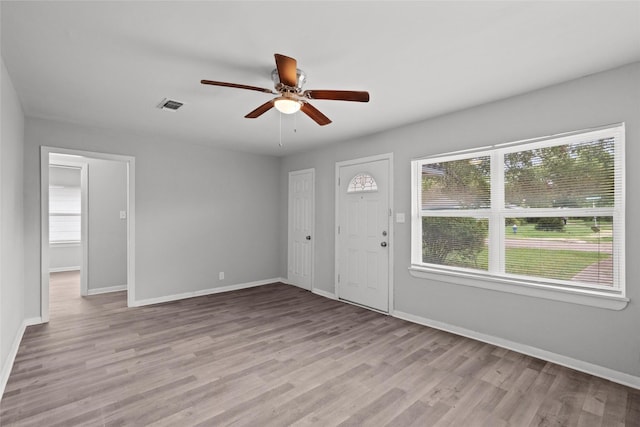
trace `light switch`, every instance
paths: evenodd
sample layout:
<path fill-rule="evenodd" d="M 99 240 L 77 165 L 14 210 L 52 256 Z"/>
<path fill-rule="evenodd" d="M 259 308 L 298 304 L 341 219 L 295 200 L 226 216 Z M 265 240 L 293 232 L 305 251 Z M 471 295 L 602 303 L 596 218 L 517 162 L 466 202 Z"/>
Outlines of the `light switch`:
<path fill-rule="evenodd" d="M 127 218 L 127 214 L 126 211 L 120 211 L 119 215 L 120 219 L 125 219 Z"/>
<path fill-rule="evenodd" d="M 396 213 L 396 222 L 399 223 L 405 223 L 405 213 Z"/>

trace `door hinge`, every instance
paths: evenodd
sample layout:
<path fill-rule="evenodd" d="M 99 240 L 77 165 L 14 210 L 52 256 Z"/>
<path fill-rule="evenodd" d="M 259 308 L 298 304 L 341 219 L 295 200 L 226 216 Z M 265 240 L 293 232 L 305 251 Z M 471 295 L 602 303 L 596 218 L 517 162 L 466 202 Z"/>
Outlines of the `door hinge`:
<path fill-rule="evenodd" d="M 341 231 L 341 227 L 339 226 L 338 226 L 338 233 L 339 235 Z"/>
<path fill-rule="evenodd" d="M 341 183 L 341 179 L 339 176 L 338 181 L 338 185 L 339 187 Z"/>
<path fill-rule="evenodd" d="M 393 216 L 392 215 L 392 211 L 390 207 L 389 209 L 389 217 Z"/>
<path fill-rule="evenodd" d="M 338 274 L 337 280 L 338 278 L 338 283 L 340 283 L 340 274 Z"/>

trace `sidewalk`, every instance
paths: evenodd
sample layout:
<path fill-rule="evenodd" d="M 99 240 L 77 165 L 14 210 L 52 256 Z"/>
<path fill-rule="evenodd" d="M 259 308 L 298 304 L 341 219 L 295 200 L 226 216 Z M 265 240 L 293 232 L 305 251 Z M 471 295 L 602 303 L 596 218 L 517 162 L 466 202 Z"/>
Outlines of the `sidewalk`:
<path fill-rule="evenodd" d="M 566 239 L 560 240 L 554 240 L 541 238 L 511 239 L 507 237 L 505 240 L 505 244 L 507 248 L 527 248 L 538 249 L 561 250 L 572 250 L 607 253 L 612 253 L 612 242 L 591 243 L 583 241 Z"/>
<path fill-rule="evenodd" d="M 590 265 L 574 276 L 571 280 L 574 281 L 580 281 L 590 283 L 596 283 L 602 285 L 609 286 L 613 286 L 613 258 L 611 257 L 607 259 Z"/>

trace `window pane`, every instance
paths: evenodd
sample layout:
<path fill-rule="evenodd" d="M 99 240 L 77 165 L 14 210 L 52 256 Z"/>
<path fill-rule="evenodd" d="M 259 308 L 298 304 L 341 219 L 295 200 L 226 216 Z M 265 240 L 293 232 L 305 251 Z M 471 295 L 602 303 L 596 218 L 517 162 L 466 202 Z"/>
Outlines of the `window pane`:
<path fill-rule="evenodd" d="M 370 175 L 366 173 L 359 173 L 352 178 L 347 188 L 347 193 L 360 192 L 374 192 L 378 190 L 377 184 L 374 178 Z"/>
<path fill-rule="evenodd" d="M 49 236 L 50 242 L 77 242 L 81 241 L 81 215 L 49 215 Z"/>
<path fill-rule="evenodd" d="M 444 162 L 422 164 L 422 210 L 451 209 L 474 209 L 490 207 L 490 156 L 481 156 L 467 159 Z"/>
<path fill-rule="evenodd" d="M 613 236 L 612 217 L 535 217 L 531 218 L 507 218 L 505 222 L 505 255 L 506 273 L 574 282 L 609 286 L 613 286 L 613 260 L 612 256 Z"/>
<path fill-rule="evenodd" d="M 80 214 L 81 210 L 81 191 L 80 187 L 50 187 L 49 192 L 49 208 L 50 214 Z"/>
<path fill-rule="evenodd" d="M 488 270 L 488 245 L 487 240 L 488 222 L 486 218 L 480 219 L 465 217 L 422 217 L 422 246 L 423 250 L 422 257 L 424 263 L 463 267 L 483 270 Z"/>
<path fill-rule="evenodd" d="M 505 154 L 504 162 L 505 184 L 505 207 L 551 208 L 556 207 L 584 208 L 591 207 L 610 207 L 614 205 L 614 138 L 608 138 L 593 141 L 528 150 Z"/>
<path fill-rule="evenodd" d="M 51 186 L 49 189 L 49 209 L 50 213 L 49 220 L 49 238 L 50 242 L 60 242 L 81 241 L 81 191 L 80 187 L 67 187 Z"/>

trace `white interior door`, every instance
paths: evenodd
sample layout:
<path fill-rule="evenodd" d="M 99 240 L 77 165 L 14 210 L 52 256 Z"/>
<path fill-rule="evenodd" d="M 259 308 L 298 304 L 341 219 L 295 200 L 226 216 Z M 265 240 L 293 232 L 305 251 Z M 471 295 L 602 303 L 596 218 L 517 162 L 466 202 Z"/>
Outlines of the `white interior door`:
<path fill-rule="evenodd" d="M 338 232 L 337 239 L 337 290 L 339 298 L 385 312 L 389 312 L 389 261 L 390 211 L 389 159 L 371 161 L 339 166 L 337 209 Z"/>
<path fill-rule="evenodd" d="M 309 169 L 289 173 L 289 186 L 288 249 L 288 283 L 310 290 L 312 289 L 313 263 L 314 198 L 314 169 Z"/>

